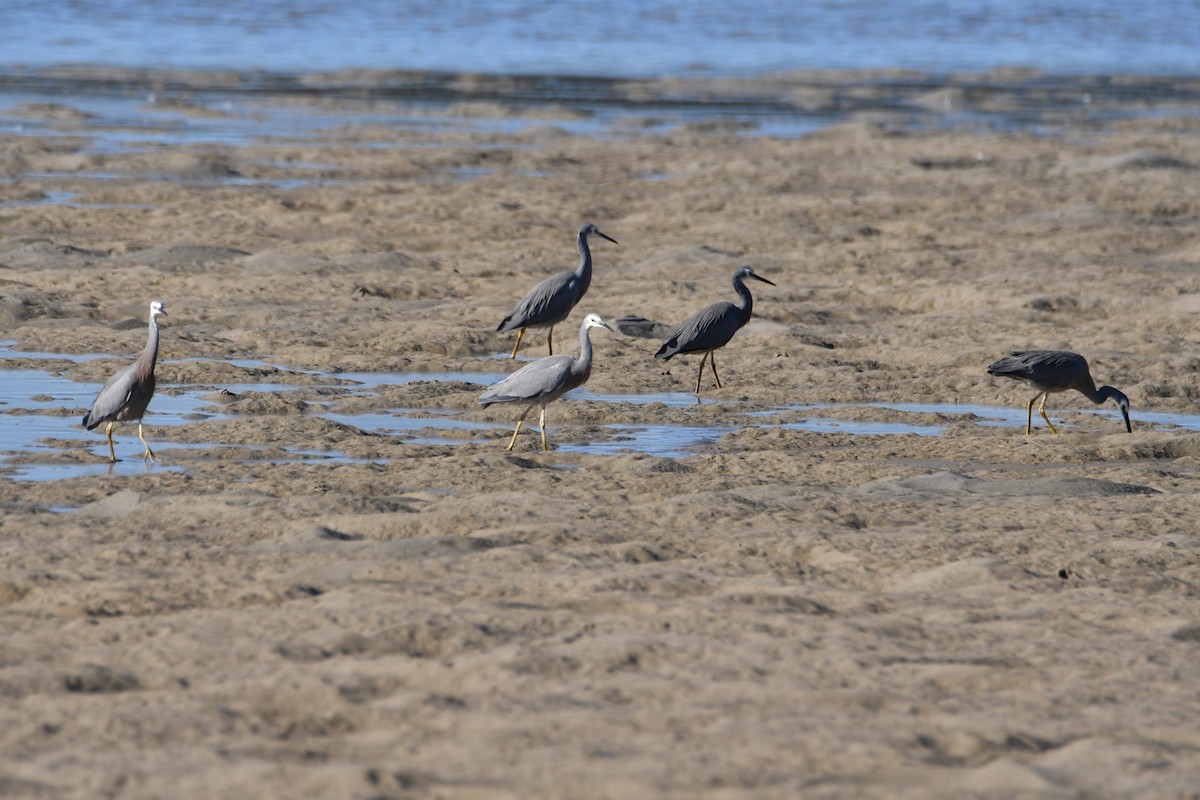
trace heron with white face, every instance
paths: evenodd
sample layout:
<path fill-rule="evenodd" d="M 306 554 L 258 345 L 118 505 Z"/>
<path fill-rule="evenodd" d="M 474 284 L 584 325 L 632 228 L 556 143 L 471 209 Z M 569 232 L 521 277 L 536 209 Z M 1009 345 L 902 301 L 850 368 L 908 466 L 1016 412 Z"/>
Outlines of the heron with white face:
<path fill-rule="evenodd" d="M 1058 433 L 1044 411 L 1045 402 L 1049 394 L 1062 392 L 1073 389 L 1080 392 L 1092 402 L 1099 405 L 1110 399 L 1114 400 L 1123 417 L 1127 432 L 1132 432 L 1129 410 L 1129 400 L 1123 392 L 1111 386 L 1101 386 L 1098 390 L 1090 374 L 1088 363 L 1082 355 L 1068 351 L 1035 350 L 1031 351 L 1016 351 L 988 366 L 987 372 L 992 375 L 1005 377 L 1024 382 L 1039 392 L 1028 402 L 1026 436 L 1032 433 L 1032 412 L 1034 403 L 1041 399 L 1038 411 L 1053 433 Z"/>
<path fill-rule="evenodd" d="M 563 271 L 546 279 L 531 289 L 512 312 L 498 325 L 497 332 L 502 333 L 518 330 L 518 336 L 510 357 L 515 358 L 526 329 L 548 327 L 548 352 L 553 356 L 552 335 L 554 326 L 567 318 L 574 307 L 583 298 L 589 287 L 592 274 L 592 259 L 587 240 L 588 235 L 597 235 L 617 245 L 617 241 L 603 233 L 593 224 L 582 225 L 578 232 L 577 243 L 580 254 L 580 266 L 574 271 Z"/>
<path fill-rule="evenodd" d="M 696 382 L 696 394 L 700 393 L 700 387 L 705 361 L 709 359 L 717 388 L 722 388 L 715 364 L 714 351 L 724 346 L 752 317 L 753 299 L 744 281 L 749 278 L 774 286 L 773 282 L 756 274 L 752 268 L 744 266 L 733 273 L 733 287 L 740 299 L 738 305 L 725 301 L 719 301 L 694 314 L 678 327 L 656 353 L 656 358 L 666 361 L 678 354 L 703 353 Z"/>
<path fill-rule="evenodd" d="M 535 406 L 540 406 L 539 425 L 543 452 L 549 450 L 545 430 L 545 418 L 546 406 L 569 391 L 586 383 L 590 376 L 592 361 L 592 349 L 589 333 L 591 328 L 602 328 L 613 332 L 612 327 L 597 314 L 587 314 L 580 328 L 581 353 L 578 359 L 568 354 L 551 355 L 532 362 L 492 385 L 480 396 L 479 403 L 483 408 L 496 403 L 527 403 L 527 407 L 518 420 L 505 452 L 511 451 L 525 418 Z"/>
<path fill-rule="evenodd" d="M 81 422 L 88 431 L 92 430 L 102 423 L 107 423 L 105 430 L 110 452 L 110 462 L 116 461 L 112 432 L 114 422 L 138 421 L 138 435 L 145 448 L 143 460 L 159 460 L 153 453 L 143 434 L 142 419 L 155 389 L 155 368 L 159 342 L 159 333 L 156 316 L 166 314 L 161 301 L 150 302 L 148 341 L 143 351 L 134 363 L 120 370 L 105 383 Z"/>

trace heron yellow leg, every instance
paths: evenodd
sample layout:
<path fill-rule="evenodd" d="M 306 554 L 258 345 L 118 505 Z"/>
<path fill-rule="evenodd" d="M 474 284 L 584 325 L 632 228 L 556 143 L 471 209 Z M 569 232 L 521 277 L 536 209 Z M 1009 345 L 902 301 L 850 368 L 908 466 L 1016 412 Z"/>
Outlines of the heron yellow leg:
<path fill-rule="evenodd" d="M 525 328 L 518 328 L 518 336 L 514 345 L 514 347 L 510 356 L 510 360 L 515 358 L 522 339 L 525 332 Z"/>
<path fill-rule="evenodd" d="M 548 332 L 548 345 L 549 355 L 553 355 L 553 347 L 552 343 L 553 325 L 550 325 Z"/>
<path fill-rule="evenodd" d="M 514 432 L 506 448 L 506 452 L 511 451 L 515 443 L 517 436 L 528 413 L 532 410 L 533 406 L 531 405 L 524 411 L 517 421 Z"/>
<path fill-rule="evenodd" d="M 143 434 L 142 423 L 139 421 L 138 430 L 138 435 L 145 448 L 143 459 L 145 461 L 147 458 L 156 462 L 161 460 L 156 456 L 155 456 Z"/>
<path fill-rule="evenodd" d="M 715 365 L 715 351 L 710 351 L 709 355 L 710 367 L 715 379 L 717 388 L 723 388 Z"/>
<path fill-rule="evenodd" d="M 545 406 L 543 405 L 540 410 L 539 421 L 539 425 L 541 436 L 542 447 L 544 452 L 548 452 L 548 445 L 545 430 Z"/>
<path fill-rule="evenodd" d="M 696 394 L 700 393 L 701 380 L 706 360 L 708 359 L 710 354 L 709 352 L 705 352 L 702 357 L 699 367 L 695 392 Z"/>
<path fill-rule="evenodd" d="M 1048 397 L 1048 393 L 1043 393 L 1041 402 L 1038 410 L 1040 415 L 1054 434 L 1058 434 L 1058 432 L 1044 411 L 1045 402 Z"/>
<path fill-rule="evenodd" d="M 518 434 L 524 420 L 524 415 L 517 422 L 514 432 L 506 448 L 506 452 L 511 451 L 515 443 Z"/>
<path fill-rule="evenodd" d="M 112 435 L 113 422 L 109 421 L 106 426 L 105 431 L 110 452 L 110 462 L 116 462 L 115 453 Z"/>

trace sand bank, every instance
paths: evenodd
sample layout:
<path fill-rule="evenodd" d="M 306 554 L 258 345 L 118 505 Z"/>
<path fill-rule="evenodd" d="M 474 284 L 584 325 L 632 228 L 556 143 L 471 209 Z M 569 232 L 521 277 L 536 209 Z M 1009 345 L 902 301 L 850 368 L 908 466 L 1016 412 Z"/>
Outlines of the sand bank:
<path fill-rule="evenodd" d="M 206 399 L 180 419 L 146 428 L 165 464 L 54 480 L 0 480 L 0 718 L 0 793 L 16 797 L 954 797 L 1193 796 L 1200 771 L 1197 493 L 1200 433 L 1139 420 L 1139 412 L 1193 414 L 1198 395 L 1195 312 L 1200 308 L 1200 142 L 1194 117 L 1177 116 L 1073 128 L 1056 136 L 910 128 L 856 118 L 796 140 L 756 137 L 702 123 L 581 137 L 550 123 L 506 131 L 349 125 L 319 135 L 95 151 L 73 133 L 0 136 L 1 165 L 16 179 L 0 185 L 0 323 L 16 350 L 110 356 L 70 362 L 20 356 L 1 363 L 96 385 L 143 346 L 146 303 L 166 302 L 157 404 L 186 391 Z M 689 392 L 697 359 L 653 360 L 658 339 L 597 333 L 592 397 L 551 406 L 552 453 L 540 453 L 535 426 L 504 453 L 515 408 L 477 409 L 480 376 L 512 369 L 496 325 L 534 281 L 575 264 L 574 230 L 591 221 L 621 243 L 596 242 L 593 288 L 555 342 L 569 344 L 584 312 L 671 325 L 712 300 L 731 299 L 730 273 L 747 263 L 779 286 L 754 285 L 756 317 L 718 357 L 725 389 L 704 385 L 704 404 L 611 402 L 605 396 Z M 1016 347 L 1067 347 L 1087 354 L 1097 380 L 1124 389 L 1133 403 L 1134 434 L 1075 394 L 1050 400 L 1063 435 L 1022 435 L 1027 388 L 985 375 L 988 362 Z M 87 400 L 49 401 L 62 428 L 40 449 L 10 453 L 1 467 L 98 464 L 104 441 L 77 426 Z M 612 424 L 715 427 L 713 440 L 677 457 L 571 450 L 622 436 Z M 464 423 L 433 444 L 344 419 L 399 409 Z M 787 426 L 815 415 L 850 421 L 938 425 L 938 435 L 867 435 Z M 470 380 L 337 382 L 339 373 L 465 373 Z M 1018 412 L 1018 420 L 989 426 L 967 406 Z M 135 460 L 141 447 L 124 427 L 117 454 Z M 525 352 L 542 355 L 545 334 L 530 333 Z M 879 405 L 939 404 L 936 414 Z"/>

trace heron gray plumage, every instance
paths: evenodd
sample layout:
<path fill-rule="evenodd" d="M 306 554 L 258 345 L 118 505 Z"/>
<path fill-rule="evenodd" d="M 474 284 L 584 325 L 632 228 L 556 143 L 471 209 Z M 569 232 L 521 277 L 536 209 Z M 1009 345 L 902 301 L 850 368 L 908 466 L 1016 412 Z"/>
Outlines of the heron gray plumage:
<path fill-rule="evenodd" d="M 583 297 L 589 288 L 592 272 L 592 259 L 587 240 L 588 235 L 596 235 L 617 244 L 616 240 L 603 233 L 593 224 L 587 223 L 578 230 L 577 244 L 580 254 L 580 266 L 574 271 L 563 271 L 548 278 L 532 288 L 497 328 L 498 334 L 518 330 L 518 336 L 509 359 L 515 358 L 526 328 L 548 327 L 548 352 L 553 356 L 552 335 L 554 326 L 567 318 L 574 307 Z"/>
<path fill-rule="evenodd" d="M 548 450 L 545 428 L 545 413 L 547 404 L 557 399 L 570 390 L 582 385 L 590 378 L 592 359 L 592 349 L 589 333 L 591 328 L 597 327 L 612 331 L 612 327 L 597 314 L 587 314 L 580 327 L 581 352 L 578 359 L 568 354 L 551 355 L 532 362 L 492 385 L 480 396 L 479 403 L 483 408 L 495 403 L 529 403 L 528 407 L 520 416 L 506 450 L 510 452 L 527 414 L 536 406 L 540 406 L 539 424 L 543 451 Z"/>
<path fill-rule="evenodd" d="M 717 302 L 692 315 L 676 329 L 656 353 L 656 358 L 665 361 L 678 354 L 703 353 L 697 378 L 696 392 L 698 395 L 705 362 L 709 359 L 717 388 L 723 388 L 716 369 L 714 351 L 728 343 L 740 328 L 751 319 L 753 304 L 752 296 L 744 281 L 748 278 L 753 279 L 775 286 L 773 282 L 756 274 L 752 268 L 745 266 L 734 272 L 732 282 L 740 301 L 738 305 L 725 301 Z"/>
<path fill-rule="evenodd" d="M 1081 393 L 1095 404 L 1101 404 L 1110 399 L 1114 400 L 1123 417 L 1128 432 L 1132 432 L 1129 410 L 1129 400 L 1123 392 L 1111 386 L 1096 387 L 1085 358 L 1078 353 L 1067 351 L 1034 350 L 1030 351 L 1016 351 L 988 366 L 987 372 L 992 375 L 1011 378 L 1026 383 L 1039 392 L 1028 402 L 1026 435 L 1031 435 L 1033 403 L 1041 399 L 1038 411 L 1053 433 L 1058 433 L 1044 411 L 1047 395 L 1073 389 Z"/>
<path fill-rule="evenodd" d="M 144 459 L 159 460 L 153 453 L 143 434 L 142 418 L 155 390 L 155 368 L 159 342 L 159 332 L 156 317 L 161 314 L 167 316 L 161 301 L 152 301 L 150 305 L 148 341 L 143 351 L 134 363 L 120 370 L 105 383 L 85 415 L 82 424 L 88 430 L 92 430 L 102 423 L 107 423 L 105 430 L 110 451 L 110 461 L 116 461 L 112 432 L 114 422 L 138 421 L 138 437 L 145 447 Z"/>

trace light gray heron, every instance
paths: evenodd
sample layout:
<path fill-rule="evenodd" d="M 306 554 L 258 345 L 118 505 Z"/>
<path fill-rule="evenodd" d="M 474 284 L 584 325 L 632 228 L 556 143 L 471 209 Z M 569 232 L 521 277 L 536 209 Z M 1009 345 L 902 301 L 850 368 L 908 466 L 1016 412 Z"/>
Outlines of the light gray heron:
<path fill-rule="evenodd" d="M 518 419 L 506 451 L 511 451 L 525 418 L 535 406 L 540 406 L 539 426 L 543 451 L 548 450 L 545 428 L 545 413 L 547 404 L 557 399 L 570 390 L 582 385 L 590 378 L 592 350 L 589 334 L 591 328 L 597 327 L 612 331 L 612 327 L 596 314 L 587 314 L 580 327 L 581 352 L 578 359 L 568 354 L 551 355 L 532 362 L 492 385 L 480 396 L 479 403 L 483 408 L 495 403 L 528 403 L 528 406 Z"/>
<path fill-rule="evenodd" d="M 747 277 L 775 286 L 773 282 L 757 275 L 752 268 L 745 266 L 734 272 L 732 280 L 734 289 L 741 300 L 738 305 L 725 301 L 715 303 L 692 315 L 673 332 L 656 354 L 656 358 L 665 361 L 678 354 L 703 353 L 697 378 L 696 393 L 700 393 L 700 385 L 706 358 L 711 361 L 711 369 L 718 388 L 723 388 L 716 369 L 714 351 L 728 343 L 739 329 L 749 321 L 752 315 L 753 299 L 744 282 Z"/>
<path fill-rule="evenodd" d="M 1102 404 L 1108 399 L 1114 400 L 1123 417 L 1128 432 L 1132 432 L 1129 410 L 1129 401 L 1126 395 L 1114 387 L 1104 386 L 1097 389 L 1089 371 L 1088 363 L 1082 355 L 1068 351 L 1033 350 L 1029 351 L 1016 351 L 990 365 L 986 371 L 991 375 L 1006 377 L 1026 383 L 1039 392 L 1028 402 L 1026 435 L 1031 435 L 1033 404 L 1040 399 L 1038 411 L 1053 433 L 1058 433 L 1044 411 L 1045 402 L 1049 394 L 1075 389 L 1096 404 Z"/>
<path fill-rule="evenodd" d="M 114 422 L 138 421 L 138 437 L 145 447 L 144 459 L 159 460 L 153 453 L 143 434 L 142 418 L 155 390 L 155 369 L 159 340 L 159 333 L 156 318 L 159 314 L 166 315 L 162 302 L 153 300 L 150 304 L 148 341 L 143 351 L 134 363 L 118 371 L 103 386 L 82 421 L 83 426 L 90 431 L 102 423 L 107 423 L 105 430 L 110 451 L 110 462 L 116 462 L 112 433 Z"/>
<path fill-rule="evenodd" d="M 531 289 L 512 312 L 498 325 L 497 332 L 502 334 L 518 329 L 518 336 L 510 357 L 515 358 L 526 329 L 548 327 L 548 352 L 553 356 L 552 335 L 554 326 L 567 318 L 574 307 L 583 297 L 589 288 L 592 272 L 592 259 L 586 238 L 593 234 L 617 244 L 616 240 L 603 233 L 593 224 L 587 223 L 579 229 L 577 243 L 580 254 L 580 264 L 577 270 L 560 272 L 541 282 Z"/>

